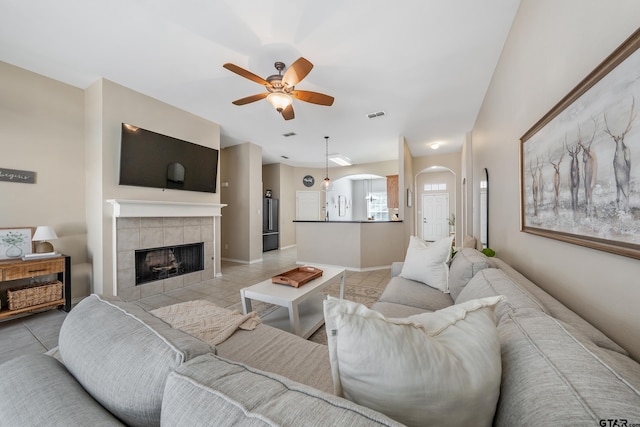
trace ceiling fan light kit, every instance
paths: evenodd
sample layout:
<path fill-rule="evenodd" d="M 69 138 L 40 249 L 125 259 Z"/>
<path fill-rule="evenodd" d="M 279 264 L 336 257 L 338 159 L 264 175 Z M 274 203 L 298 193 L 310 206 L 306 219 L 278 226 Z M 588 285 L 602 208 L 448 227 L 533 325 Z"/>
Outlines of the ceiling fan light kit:
<path fill-rule="evenodd" d="M 292 104 L 292 100 L 291 96 L 285 93 L 279 92 L 275 92 L 268 94 L 267 99 L 276 110 L 280 113 L 287 107 Z"/>
<path fill-rule="evenodd" d="M 239 75 L 257 83 L 264 85 L 268 92 L 261 93 L 236 100 L 232 102 L 235 105 L 243 105 L 257 101 L 266 98 L 285 120 L 290 120 L 295 117 L 292 104 L 294 98 L 310 103 L 326 106 L 331 106 L 334 101 L 333 97 L 321 93 L 299 90 L 295 90 L 295 86 L 306 77 L 313 67 L 313 64 L 304 58 L 300 57 L 282 74 L 286 64 L 279 62 L 275 62 L 274 67 L 278 70 L 278 74 L 272 75 L 264 79 L 236 65 L 229 63 L 224 64 L 223 67 Z"/>

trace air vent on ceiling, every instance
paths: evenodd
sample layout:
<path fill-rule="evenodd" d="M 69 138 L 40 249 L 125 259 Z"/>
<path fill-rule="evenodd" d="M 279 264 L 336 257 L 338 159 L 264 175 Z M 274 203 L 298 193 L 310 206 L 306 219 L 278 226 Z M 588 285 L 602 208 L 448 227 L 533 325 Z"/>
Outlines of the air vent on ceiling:
<path fill-rule="evenodd" d="M 377 118 L 375 117 L 380 117 L 385 115 L 387 114 L 383 111 L 377 111 L 379 112 L 375 112 L 367 114 L 367 117 L 370 119 Z"/>
<path fill-rule="evenodd" d="M 281 155 L 281 158 L 285 159 L 289 159 L 289 157 L 284 155 Z"/>
<path fill-rule="evenodd" d="M 297 134 L 294 132 L 291 132 L 283 134 L 284 137 L 289 137 L 294 136 Z"/>

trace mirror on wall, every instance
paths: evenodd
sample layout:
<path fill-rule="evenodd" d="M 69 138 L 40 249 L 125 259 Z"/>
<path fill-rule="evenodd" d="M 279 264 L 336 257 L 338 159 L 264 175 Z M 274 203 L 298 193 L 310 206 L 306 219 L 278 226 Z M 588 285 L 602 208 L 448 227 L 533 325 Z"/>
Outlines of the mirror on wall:
<path fill-rule="evenodd" d="M 480 240 L 483 248 L 487 248 L 489 244 L 488 239 L 489 197 L 489 184 L 488 171 L 485 167 L 481 173 L 480 184 Z"/>

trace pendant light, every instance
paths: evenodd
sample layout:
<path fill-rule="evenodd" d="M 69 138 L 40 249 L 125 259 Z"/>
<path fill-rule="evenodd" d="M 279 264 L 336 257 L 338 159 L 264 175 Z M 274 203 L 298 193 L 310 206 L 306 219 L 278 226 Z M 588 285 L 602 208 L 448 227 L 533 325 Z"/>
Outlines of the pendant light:
<path fill-rule="evenodd" d="M 329 136 L 325 136 L 325 144 L 326 148 L 325 153 L 325 161 L 326 159 L 325 166 L 325 177 L 321 185 L 321 187 L 323 191 L 330 191 L 332 188 L 331 181 L 328 175 L 328 142 Z"/>

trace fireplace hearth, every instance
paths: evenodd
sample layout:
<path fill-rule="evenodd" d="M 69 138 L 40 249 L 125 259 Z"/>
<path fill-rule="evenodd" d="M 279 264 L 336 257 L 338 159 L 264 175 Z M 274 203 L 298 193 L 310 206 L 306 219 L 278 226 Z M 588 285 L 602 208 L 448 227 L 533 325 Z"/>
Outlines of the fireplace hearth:
<path fill-rule="evenodd" d="M 135 285 L 138 286 L 146 283 L 178 276 L 202 270 L 204 269 L 204 260 L 203 241 L 198 243 L 154 248 L 143 249 L 135 251 Z"/>

